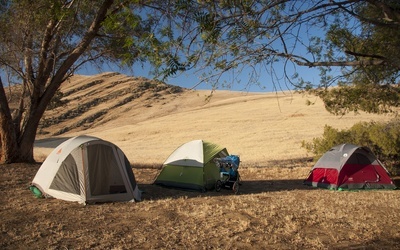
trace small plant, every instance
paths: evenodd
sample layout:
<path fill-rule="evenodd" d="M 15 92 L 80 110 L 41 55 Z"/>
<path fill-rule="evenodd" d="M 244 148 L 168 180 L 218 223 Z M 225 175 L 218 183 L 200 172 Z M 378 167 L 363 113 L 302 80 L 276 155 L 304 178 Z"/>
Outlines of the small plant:
<path fill-rule="evenodd" d="M 302 141 L 302 147 L 313 154 L 315 160 L 320 158 L 324 153 L 334 146 L 344 143 L 351 143 L 357 145 L 369 147 L 374 153 L 380 161 L 382 161 L 391 174 L 397 174 L 400 169 L 400 119 L 394 119 L 388 122 L 362 122 L 354 124 L 349 130 L 338 130 L 330 126 L 325 125 L 323 137 L 315 138 L 310 142 Z"/>
<path fill-rule="evenodd" d="M 171 85 L 169 92 L 173 94 L 179 93 L 183 92 L 183 88 L 182 88 L 178 86 L 173 86 Z"/>

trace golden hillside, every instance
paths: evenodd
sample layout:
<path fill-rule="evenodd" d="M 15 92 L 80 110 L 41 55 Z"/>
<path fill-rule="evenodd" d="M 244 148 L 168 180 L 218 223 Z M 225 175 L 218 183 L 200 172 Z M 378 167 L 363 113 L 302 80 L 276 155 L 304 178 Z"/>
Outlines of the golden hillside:
<path fill-rule="evenodd" d="M 392 117 L 367 114 L 356 115 L 352 114 L 340 117 L 328 113 L 324 108 L 322 101 L 313 96 L 305 96 L 294 92 L 258 93 L 227 91 L 216 91 L 208 102 L 211 92 L 207 90 L 189 90 L 142 78 L 129 77 L 118 73 L 105 73 L 93 76 L 75 76 L 61 87 L 63 106 L 45 112 L 37 138 L 35 156 L 38 161 L 43 160 L 56 145 L 67 138 L 82 134 L 93 135 L 112 142 L 120 147 L 132 163 L 161 164 L 175 148 L 189 140 L 202 139 L 214 142 L 226 147 L 230 153 L 240 155 L 243 163 L 253 166 L 262 166 L 279 165 L 281 161 L 309 157 L 301 145 L 302 140 L 308 141 L 321 135 L 326 124 L 338 128 L 348 128 L 358 121 L 387 120 Z M 315 105 L 306 105 L 307 100 L 312 101 Z"/>

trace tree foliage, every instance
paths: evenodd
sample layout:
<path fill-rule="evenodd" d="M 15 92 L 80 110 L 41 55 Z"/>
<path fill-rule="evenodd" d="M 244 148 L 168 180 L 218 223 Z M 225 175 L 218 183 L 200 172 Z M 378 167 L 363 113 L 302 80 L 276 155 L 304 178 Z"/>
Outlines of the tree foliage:
<path fill-rule="evenodd" d="M 353 88 L 346 88 L 345 92 L 358 99 L 347 99 L 333 106 L 329 104 L 331 112 L 337 113 L 365 109 L 370 112 L 387 112 L 398 98 L 398 85 L 400 65 L 400 58 L 397 52 L 400 44 L 400 3 L 394 0 L 310 1 L 295 0 L 257 1 L 233 1 L 222 0 L 218 1 L 178 1 L 174 7 L 177 14 L 175 22 L 171 24 L 172 38 L 175 48 L 173 67 L 161 68 L 160 74 L 173 75 L 180 71 L 195 68 L 200 70 L 203 81 L 214 83 L 220 82 L 221 75 L 227 74 L 232 76 L 232 82 L 240 80 L 241 73 L 247 72 L 249 84 L 272 84 L 278 88 L 280 84 L 291 85 L 300 89 L 313 90 L 318 89 L 317 93 L 331 103 L 337 93 L 329 93 L 328 87 L 334 84 L 356 87 L 352 94 Z M 300 67 L 319 68 L 321 78 L 319 83 L 306 82 L 298 72 Z M 379 104 L 374 107 L 359 104 L 369 100 L 357 94 L 360 89 L 369 89 L 372 85 L 374 90 L 368 97 L 380 98 Z M 259 79 L 264 73 L 271 77 L 267 79 Z M 388 89 L 390 94 L 384 95 Z"/>
<path fill-rule="evenodd" d="M 341 86 L 338 88 L 313 90 L 310 92 L 316 93 L 324 102 L 326 110 L 336 115 L 344 115 L 350 112 L 354 112 L 356 114 L 360 111 L 364 111 L 368 113 L 374 113 L 378 114 L 389 113 L 398 113 L 398 108 L 400 105 L 400 86 L 396 85 L 386 84 L 382 85 L 369 83 L 370 84 L 359 85 L 359 84 L 350 86 L 346 85 Z"/>
<path fill-rule="evenodd" d="M 137 61 L 142 61 L 159 55 L 152 52 L 159 45 L 153 34 L 153 30 L 158 21 L 151 15 L 151 11 L 158 11 L 138 1 L 107 0 L 99 1 L 77 0 L 42 0 L 34 1 L 24 0 L 16 1 L 1 1 L 0 26 L 2 33 L 0 37 L 0 67 L 9 77 L 9 86 L 13 85 L 12 81 L 18 83 L 22 88 L 8 88 L 9 91 L 18 89 L 18 107 L 10 108 L 8 100 L 11 94 L 7 94 L 4 90 L 5 83 L 1 82 L 0 89 L 0 162 L 33 161 L 33 144 L 41 117 L 62 83 L 78 69 L 88 63 L 100 66 L 105 63 L 116 63 L 130 67 Z"/>
<path fill-rule="evenodd" d="M 400 58 L 397 52 L 400 42 L 400 2 L 396 1 L 366 1 L 366 3 L 349 12 L 350 17 L 357 17 L 361 22 L 356 26 L 352 26 L 337 19 L 330 27 L 327 34 L 327 39 L 333 49 L 344 51 L 347 60 L 357 60 L 363 63 L 349 68 L 343 68 L 344 79 L 338 83 L 341 88 L 328 89 L 319 89 L 315 91 L 324 101 L 328 111 L 337 114 L 344 114 L 348 112 L 362 110 L 372 113 L 382 113 L 395 112 L 397 107 L 399 107 L 400 91 L 399 79 L 400 65 Z"/>

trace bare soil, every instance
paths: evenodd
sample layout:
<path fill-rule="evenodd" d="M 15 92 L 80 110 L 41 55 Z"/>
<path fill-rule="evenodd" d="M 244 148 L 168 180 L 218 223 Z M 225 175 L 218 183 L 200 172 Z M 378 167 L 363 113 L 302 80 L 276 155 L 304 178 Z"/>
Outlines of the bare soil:
<path fill-rule="evenodd" d="M 0 249 L 400 249 L 400 194 L 399 190 L 385 191 L 340 192 L 303 186 L 303 182 L 312 166 L 311 156 L 301 147 L 301 141 L 321 136 L 325 125 L 340 129 L 348 128 L 358 121 L 387 120 L 393 117 L 364 114 L 337 117 L 326 112 L 319 98 L 292 93 L 249 93 L 226 91 L 217 91 L 208 102 L 209 91 L 180 90 L 172 86 L 142 79 L 127 77 L 113 72 L 89 77 L 77 76 L 61 87 L 66 104 L 46 112 L 34 149 L 37 164 L 22 164 L 0 165 L 0 214 L 1 218 Z M 122 149 L 131 162 L 139 187 L 143 192 L 143 201 L 134 203 L 106 203 L 87 206 L 55 199 L 36 199 L 28 188 L 42 161 L 60 142 L 80 134 L 96 136 L 114 143 Z M 152 184 L 163 162 L 175 148 L 186 142 L 195 139 L 202 139 L 226 146 L 230 153 L 240 155 L 242 162 L 239 170 L 243 179 L 238 196 L 230 190 L 210 191 L 203 193 L 164 188 Z M 315 104 L 310 106 L 304 104 L 310 100 Z"/>

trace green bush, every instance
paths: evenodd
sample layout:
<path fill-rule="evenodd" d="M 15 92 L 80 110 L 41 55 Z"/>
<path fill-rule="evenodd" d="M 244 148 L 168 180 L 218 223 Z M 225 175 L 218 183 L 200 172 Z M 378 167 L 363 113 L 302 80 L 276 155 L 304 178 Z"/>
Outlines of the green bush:
<path fill-rule="evenodd" d="M 361 122 L 354 125 L 349 129 L 339 130 L 327 125 L 324 128 L 324 132 L 322 136 L 323 137 L 315 138 L 310 142 L 302 141 L 302 147 L 314 155 L 315 160 L 319 159 L 324 153 L 334 146 L 344 143 L 349 143 L 357 145 L 369 147 L 377 157 L 386 167 L 391 174 L 397 174 L 400 169 L 400 119 L 394 119 L 388 122 Z"/>

